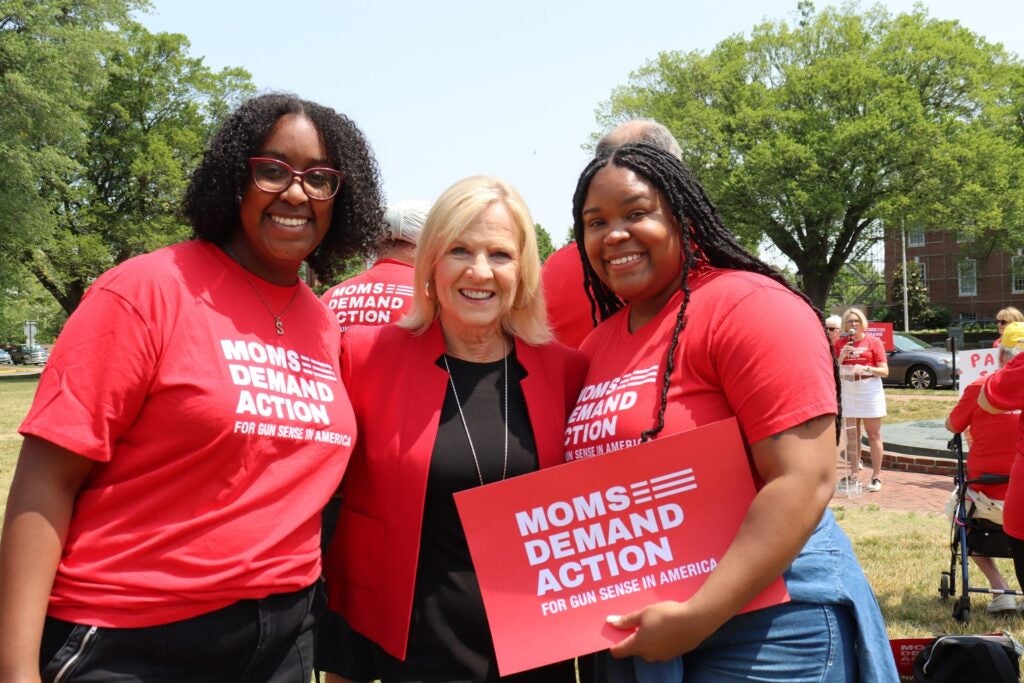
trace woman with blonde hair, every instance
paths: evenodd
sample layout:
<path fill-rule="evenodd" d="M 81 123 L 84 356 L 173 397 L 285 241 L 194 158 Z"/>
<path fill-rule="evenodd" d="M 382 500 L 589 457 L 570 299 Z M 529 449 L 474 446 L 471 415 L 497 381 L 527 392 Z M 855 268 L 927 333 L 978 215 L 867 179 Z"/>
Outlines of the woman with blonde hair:
<path fill-rule="evenodd" d="M 877 337 L 867 334 L 868 320 L 863 311 L 856 307 L 847 309 L 842 316 L 845 335 L 836 348 L 842 383 L 842 408 L 847 439 L 847 451 L 854 477 L 859 468 L 860 458 L 860 440 L 861 428 L 868 434 L 872 474 L 867 490 L 875 493 L 882 489 L 881 470 L 883 459 L 883 444 L 881 434 L 881 420 L 887 414 L 885 396 L 881 379 L 888 376 L 887 356 L 881 342 Z"/>
<path fill-rule="evenodd" d="M 342 508 L 328 562 L 330 605 L 345 617 L 353 629 L 372 640 L 373 657 L 382 681 L 455 680 L 492 681 L 498 678 L 495 655 L 472 562 L 452 496 L 456 492 L 561 463 L 564 425 L 582 384 L 586 363 L 579 352 L 551 342 L 540 281 L 540 266 L 533 222 L 521 195 L 507 183 L 494 177 L 476 176 L 454 183 L 434 204 L 423 228 L 416 255 L 412 309 L 398 326 L 351 328 L 343 337 L 342 376 L 351 394 L 360 436 L 342 492 Z M 517 675 L 521 681 L 573 681 L 574 671 L 569 661 Z"/>
<path fill-rule="evenodd" d="M 1000 336 L 995 339 L 993 343 L 993 348 L 999 348 L 1002 336 L 1006 330 L 1006 326 L 1016 322 L 1024 322 L 1024 313 L 1012 305 L 999 310 L 995 317 L 997 329 Z"/>

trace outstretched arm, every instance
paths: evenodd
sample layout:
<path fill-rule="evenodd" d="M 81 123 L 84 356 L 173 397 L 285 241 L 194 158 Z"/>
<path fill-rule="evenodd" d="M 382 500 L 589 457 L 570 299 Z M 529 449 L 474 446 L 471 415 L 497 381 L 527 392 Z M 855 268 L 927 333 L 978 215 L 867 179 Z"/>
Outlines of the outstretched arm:
<path fill-rule="evenodd" d="M 639 611 L 611 622 L 619 628 L 636 630 L 610 650 L 616 656 L 638 655 L 652 661 L 666 660 L 690 651 L 733 616 L 789 567 L 817 526 L 834 490 L 834 465 L 835 435 L 833 415 L 823 415 L 750 445 L 755 465 L 765 484 L 754 499 L 731 545 L 705 583 L 689 600 L 682 602 L 667 601 L 653 604 Z"/>
<path fill-rule="evenodd" d="M 94 462 L 42 439 L 30 436 L 24 440 L 8 498 L 0 547 L 0 681 L 39 681 L 39 648 L 49 597 L 66 536 L 76 495 L 94 466 Z"/>

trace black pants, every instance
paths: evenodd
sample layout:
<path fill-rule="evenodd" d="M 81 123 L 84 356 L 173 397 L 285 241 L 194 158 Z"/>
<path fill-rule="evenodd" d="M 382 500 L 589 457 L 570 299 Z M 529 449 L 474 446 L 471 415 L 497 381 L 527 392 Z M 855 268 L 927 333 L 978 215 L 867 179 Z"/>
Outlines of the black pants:
<path fill-rule="evenodd" d="M 243 600 L 216 611 L 181 621 L 150 627 L 117 629 L 75 624 L 48 617 L 45 624 L 41 650 L 41 673 L 43 682 L 76 683 L 223 683 L 227 681 L 250 683 L 309 683 L 312 673 L 313 625 L 325 606 L 322 587 L 318 583 L 297 592 L 269 596 L 259 600 Z"/>
<path fill-rule="evenodd" d="M 1007 533 L 1006 538 L 1009 540 L 1009 544 L 1012 551 L 1015 572 L 1020 589 L 1024 591 L 1024 540 L 1015 538 Z"/>

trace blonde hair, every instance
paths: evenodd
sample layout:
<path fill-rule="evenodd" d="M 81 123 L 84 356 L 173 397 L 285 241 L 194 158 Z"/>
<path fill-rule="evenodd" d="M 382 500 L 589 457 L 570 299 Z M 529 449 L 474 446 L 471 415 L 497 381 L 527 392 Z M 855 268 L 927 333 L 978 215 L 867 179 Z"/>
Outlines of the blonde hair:
<path fill-rule="evenodd" d="M 844 312 L 842 316 L 843 327 L 845 327 L 848 316 L 855 315 L 860 320 L 861 326 L 861 331 L 866 334 L 868 326 L 868 320 L 864 312 L 860 309 L 856 307 L 851 307 Z"/>
<path fill-rule="evenodd" d="M 1012 306 L 1009 306 L 997 311 L 996 318 L 1004 314 L 1009 320 L 1009 322 L 1024 322 L 1024 314 L 1022 314 L 1020 310 Z"/>
<path fill-rule="evenodd" d="M 554 338 L 549 327 L 540 279 L 540 261 L 534 225 L 527 204 L 515 188 L 500 178 L 489 176 L 472 176 L 459 181 L 448 187 L 434 203 L 425 221 L 417 249 L 414 267 L 414 291 L 410 311 L 398 324 L 419 334 L 430 327 L 440 313 L 436 298 L 428 296 L 428 284 L 433 278 L 435 268 L 442 256 L 481 212 L 497 202 L 505 207 L 518 229 L 520 250 L 518 268 L 518 279 L 511 309 L 503 315 L 501 323 L 506 333 L 532 345 L 548 343 Z"/>

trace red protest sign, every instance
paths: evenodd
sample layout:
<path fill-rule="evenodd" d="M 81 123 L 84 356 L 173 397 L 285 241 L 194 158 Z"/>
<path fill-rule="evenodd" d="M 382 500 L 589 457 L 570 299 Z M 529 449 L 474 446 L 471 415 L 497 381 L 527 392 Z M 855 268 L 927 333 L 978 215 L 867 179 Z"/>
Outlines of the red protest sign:
<path fill-rule="evenodd" d="M 877 337 L 882 341 L 884 349 L 888 351 L 894 350 L 893 323 L 887 322 L 872 321 L 868 323 L 868 327 L 865 331 L 866 334 Z"/>
<path fill-rule="evenodd" d="M 603 649 L 627 635 L 606 623 L 606 615 L 627 613 L 661 600 L 685 600 L 696 592 L 730 544 L 756 492 L 736 418 L 729 419 L 626 449 L 454 494 L 487 611 L 501 676 Z M 752 610 L 789 600 L 781 576 L 743 610 Z"/>

